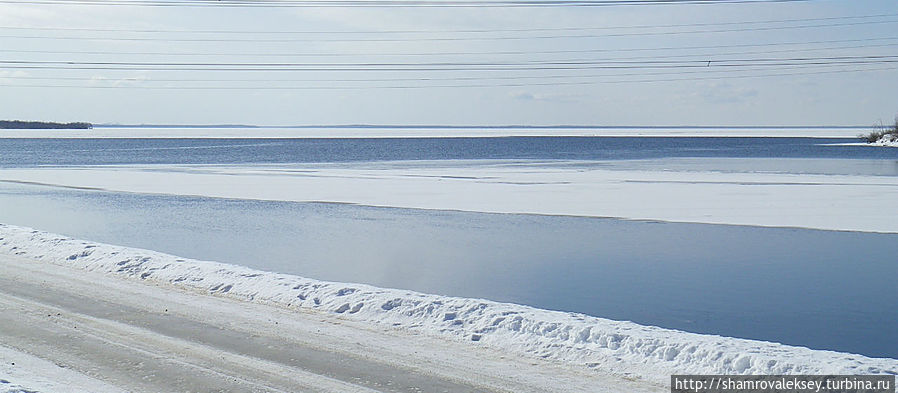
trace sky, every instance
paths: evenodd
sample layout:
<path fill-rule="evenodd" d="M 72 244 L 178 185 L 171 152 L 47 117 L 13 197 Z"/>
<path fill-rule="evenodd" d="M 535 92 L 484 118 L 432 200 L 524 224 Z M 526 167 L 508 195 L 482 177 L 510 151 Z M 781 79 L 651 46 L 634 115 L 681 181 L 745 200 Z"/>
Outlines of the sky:
<path fill-rule="evenodd" d="M 476 125 L 870 125 L 879 122 L 891 123 L 898 112 L 898 2 L 891 0 L 754 1 L 735 3 L 666 4 L 638 1 L 633 5 L 516 7 L 498 6 L 432 7 L 412 6 L 388 7 L 380 0 L 366 6 L 323 0 L 324 7 L 283 0 L 281 7 L 237 7 L 168 0 L 169 6 L 151 6 L 140 0 L 41 1 L 5 0 L 0 1 L 0 119 L 91 122 L 96 123 L 311 125 L 331 124 Z"/>

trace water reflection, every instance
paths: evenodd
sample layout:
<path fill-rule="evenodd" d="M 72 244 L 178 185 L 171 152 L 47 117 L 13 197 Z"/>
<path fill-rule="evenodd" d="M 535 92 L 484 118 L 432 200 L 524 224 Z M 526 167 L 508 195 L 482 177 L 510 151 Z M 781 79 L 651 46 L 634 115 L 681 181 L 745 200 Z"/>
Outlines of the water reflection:
<path fill-rule="evenodd" d="M 247 201 L 66 190 L 24 185 L 0 184 L 0 222 L 22 225 L 108 243 L 152 249 L 188 257 L 220 261 L 326 280 L 355 282 L 441 294 L 492 299 L 691 331 L 775 341 L 818 348 L 898 358 L 898 343 L 894 338 L 894 327 L 898 321 L 898 289 L 893 282 L 898 273 L 898 235 L 717 225 L 658 223 L 589 218 L 490 214 L 379 208 L 329 204 Z"/>

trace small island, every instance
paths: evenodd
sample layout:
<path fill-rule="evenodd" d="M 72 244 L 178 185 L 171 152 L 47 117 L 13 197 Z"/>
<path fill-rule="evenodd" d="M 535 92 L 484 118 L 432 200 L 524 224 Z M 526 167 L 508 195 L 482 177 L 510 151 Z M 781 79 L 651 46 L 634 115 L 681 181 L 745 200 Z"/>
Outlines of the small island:
<path fill-rule="evenodd" d="M 29 121 L 7 120 L 0 120 L 0 129 L 92 129 L 93 125 L 91 123 L 83 122 L 73 122 L 67 123 L 47 122 Z"/>
<path fill-rule="evenodd" d="M 889 146 L 898 147 L 898 116 L 896 116 L 894 124 L 891 126 L 885 126 L 881 124 L 874 127 L 874 130 L 870 133 L 865 135 L 861 135 L 861 138 L 865 140 L 869 144 L 879 146 Z"/>

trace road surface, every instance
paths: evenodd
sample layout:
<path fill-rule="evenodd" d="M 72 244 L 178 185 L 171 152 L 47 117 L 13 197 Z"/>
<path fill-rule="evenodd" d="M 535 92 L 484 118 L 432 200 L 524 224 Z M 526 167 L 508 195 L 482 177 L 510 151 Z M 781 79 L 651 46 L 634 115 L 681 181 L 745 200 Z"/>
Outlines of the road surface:
<path fill-rule="evenodd" d="M 0 379 L 15 383 L 15 365 L 18 356 L 20 369 L 36 358 L 70 374 L 77 373 L 84 377 L 59 385 L 59 390 L 154 392 L 477 392 L 666 391 L 663 387 L 537 359 L 524 358 L 466 342 L 456 342 L 402 330 L 365 325 L 330 314 L 292 310 L 124 279 L 7 255 L 0 255 L 0 350 Z M 47 377 L 48 371 L 34 371 Z"/>

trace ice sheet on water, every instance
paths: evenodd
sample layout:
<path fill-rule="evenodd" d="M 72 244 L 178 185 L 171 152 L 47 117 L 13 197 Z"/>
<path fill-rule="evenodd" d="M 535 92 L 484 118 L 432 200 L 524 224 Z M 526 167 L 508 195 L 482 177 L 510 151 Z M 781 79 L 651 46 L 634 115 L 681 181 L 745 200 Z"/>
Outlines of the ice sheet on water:
<path fill-rule="evenodd" d="M 898 197 L 898 176 L 796 174 L 790 173 L 726 173 L 710 171 L 666 170 L 662 168 L 647 170 L 615 170 L 596 165 L 567 166 L 536 164 L 497 166 L 483 163 L 435 167 L 430 165 L 408 166 L 386 169 L 361 166 L 299 165 L 290 167 L 249 165 L 235 166 L 191 166 L 189 173 L 176 166 L 144 166 L 65 168 L 7 169 L 0 172 L 0 180 L 7 181 L 136 193 L 201 196 L 236 199 L 305 202 L 327 202 L 421 209 L 601 217 L 697 223 L 806 228 L 833 230 L 898 233 L 898 215 L 878 208 L 889 205 Z"/>

